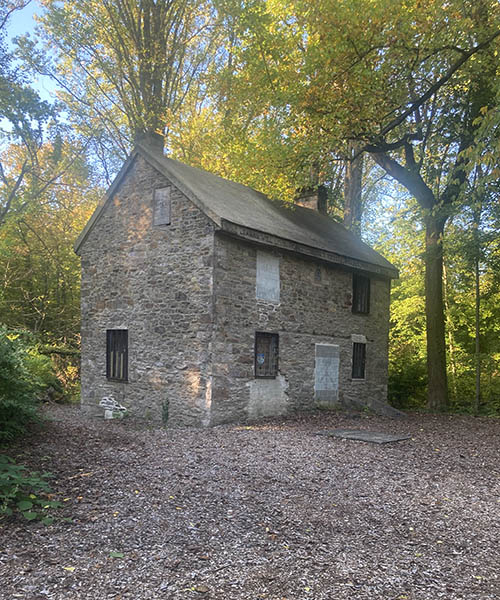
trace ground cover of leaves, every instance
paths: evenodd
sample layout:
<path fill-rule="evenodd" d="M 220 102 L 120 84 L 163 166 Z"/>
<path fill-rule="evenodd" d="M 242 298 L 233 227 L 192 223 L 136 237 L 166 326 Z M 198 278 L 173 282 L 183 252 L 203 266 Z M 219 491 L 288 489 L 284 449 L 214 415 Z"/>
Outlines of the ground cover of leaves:
<path fill-rule="evenodd" d="M 0 521 L 0 598 L 47 599 L 234 599 L 257 600 L 358 599 L 411 600 L 496 599 L 500 597 L 499 549 L 500 529 L 500 420 L 455 416 L 411 415 L 401 421 L 321 412 L 251 425 L 227 425 L 209 429 L 166 430 L 141 426 L 131 421 L 108 421 L 84 418 L 76 407 L 51 407 L 47 426 L 10 452 L 32 468 L 54 472 L 53 487 L 72 522 L 57 522 L 48 526 L 15 519 Z M 317 436 L 318 431 L 337 428 L 412 434 L 410 440 L 382 445 Z"/>

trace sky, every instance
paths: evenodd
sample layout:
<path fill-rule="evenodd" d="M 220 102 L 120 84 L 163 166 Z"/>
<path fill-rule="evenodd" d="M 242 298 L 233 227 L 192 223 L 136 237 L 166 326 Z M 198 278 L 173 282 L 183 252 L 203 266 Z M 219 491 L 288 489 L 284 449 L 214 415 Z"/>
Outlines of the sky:
<path fill-rule="evenodd" d="M 28 34 L 33 34 L 35 29 L 36 23 L 33 17 L 35 13 L 40 13 L 42 9 L 37 0 L 33 0 L 22 10 L 13 12 L 7 25 L 7 37 L 10 49 L 13 49 L 12 39 L 17 36 Z M 31 83 L 42 99 L 42 100 L 51 101 L 55 99 L 55 84 L 47 77 L 39 77 Z"/>
<path fill-rule="evenodd" d="M 15 11 L 12 15 L 8 24 L 9 38 L 29 32 L 33 31 L 35 24 L 33 18 L 33 14 L 40 11 L 40 7 L 36 1 L 37 0 L 32 0 L 22 11 Z"/>

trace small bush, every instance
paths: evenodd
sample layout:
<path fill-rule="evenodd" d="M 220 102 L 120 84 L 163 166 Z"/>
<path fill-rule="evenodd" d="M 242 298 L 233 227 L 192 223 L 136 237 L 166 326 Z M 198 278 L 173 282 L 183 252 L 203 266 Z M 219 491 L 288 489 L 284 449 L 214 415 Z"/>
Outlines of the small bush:
<path fill-rule="evenodd" d="M 37 410 L 37 395 L 43 386 L 37 375 L 30 372 L 27 349 L 19 337 L 4 328 L 0 328 L 0 443 L 9 441 L 24 433 L 28 424 L 39 421 Z"/>
<path fill-rule="evenodd" d="M 425 362 L 417 358 L 407 357 L 406 361 L 402 360 L 395 363 L 390 364 L 389 370 L 388 391 L 388 396 L 390 404 L 396 408 L 401 409 L 415 409 L 424 408 L 426 404 L 427 376 Z"/>
<path fill-rule="evenodd" d="M 39 395 L 46 396 L 49 392 L 54 396 L 56 400 L 64 395 L 63 386 L 55 373 L 53 363 L 50 357 L 44 354 L 39 353 L 37 348 L 31 346 L 25 354 L 25 361 L 26 367 L 33 381 L 36 381 L 39 389 Z"/>
<path fill-rule="evenodd" d="M 18 513 L 28 520 L 40 520 L 45 524 L 50 524 L 55 519 L 50 513 L 50 509 L 59 508 L 61 504 L 48 498 L 50 490 L 47 480 L 50 475 L 49 473 L 28 472 L 25 466 L 16 464 L 12 459 L 4 455 L 0 455 L 0 515 L 7 516 Z"/>

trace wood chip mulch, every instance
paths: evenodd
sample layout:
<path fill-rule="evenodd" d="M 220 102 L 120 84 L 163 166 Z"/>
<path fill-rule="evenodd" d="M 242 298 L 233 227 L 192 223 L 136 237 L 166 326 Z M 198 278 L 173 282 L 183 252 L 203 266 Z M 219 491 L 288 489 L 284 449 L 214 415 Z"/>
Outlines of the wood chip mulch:
<path fill-rule="evenodd" d="M 411 415 L 402 420 L 318 413 L 248 425 L 227 425 L 211 429 L 167 430 L 140 426 L 135 422 L 84 418 L 76 407 L 51 407 L 46 427 L 9 452 L 31 468 L 54 473 L 53 488 L 64 507 L 59 514 L 73 519 L 46 526 L 18 518 L 0 521 L 0 598 L 37 600 L 108 599 L 332 600 L 353 599 L 415 600 L 496 599 L 500 598 L 500 419 L 447 416 Z M 409 440 L 382 445 L 318 436 L 319 431 L 338 428 L 371 430 L 412 436 Z"/>

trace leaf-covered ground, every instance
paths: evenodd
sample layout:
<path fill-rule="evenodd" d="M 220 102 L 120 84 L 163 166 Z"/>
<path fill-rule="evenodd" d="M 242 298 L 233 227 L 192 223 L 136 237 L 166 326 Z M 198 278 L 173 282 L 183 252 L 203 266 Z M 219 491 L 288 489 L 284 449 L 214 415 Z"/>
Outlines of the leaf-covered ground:
<path fill-rule="evenodd" d="M 206 430 L 151 430 L 126 421 L 85 420 L 75 408 L 51 408 L 52 421 L 13 454 L 32 468 L 54 472 L 53 487 L 64 504 L 63 515 L 72 517 L 72 522 L 57 522 L 48 526 L 19 519 L 0 522 L 0 597 L 31 599 L 241 599 L 248 600 L 357 599 L 412 600 L 497 599 L 500 595 L 499 550 L 500 528 L 500 420 L 463 417 L 413 415 L 398 421 L 323 413 L 247 426 L 224 426 Z M 352 428 L 412 434 L 410 440 L 382 446 L 315 435 L 319 431 L 336 428 Z"/>

